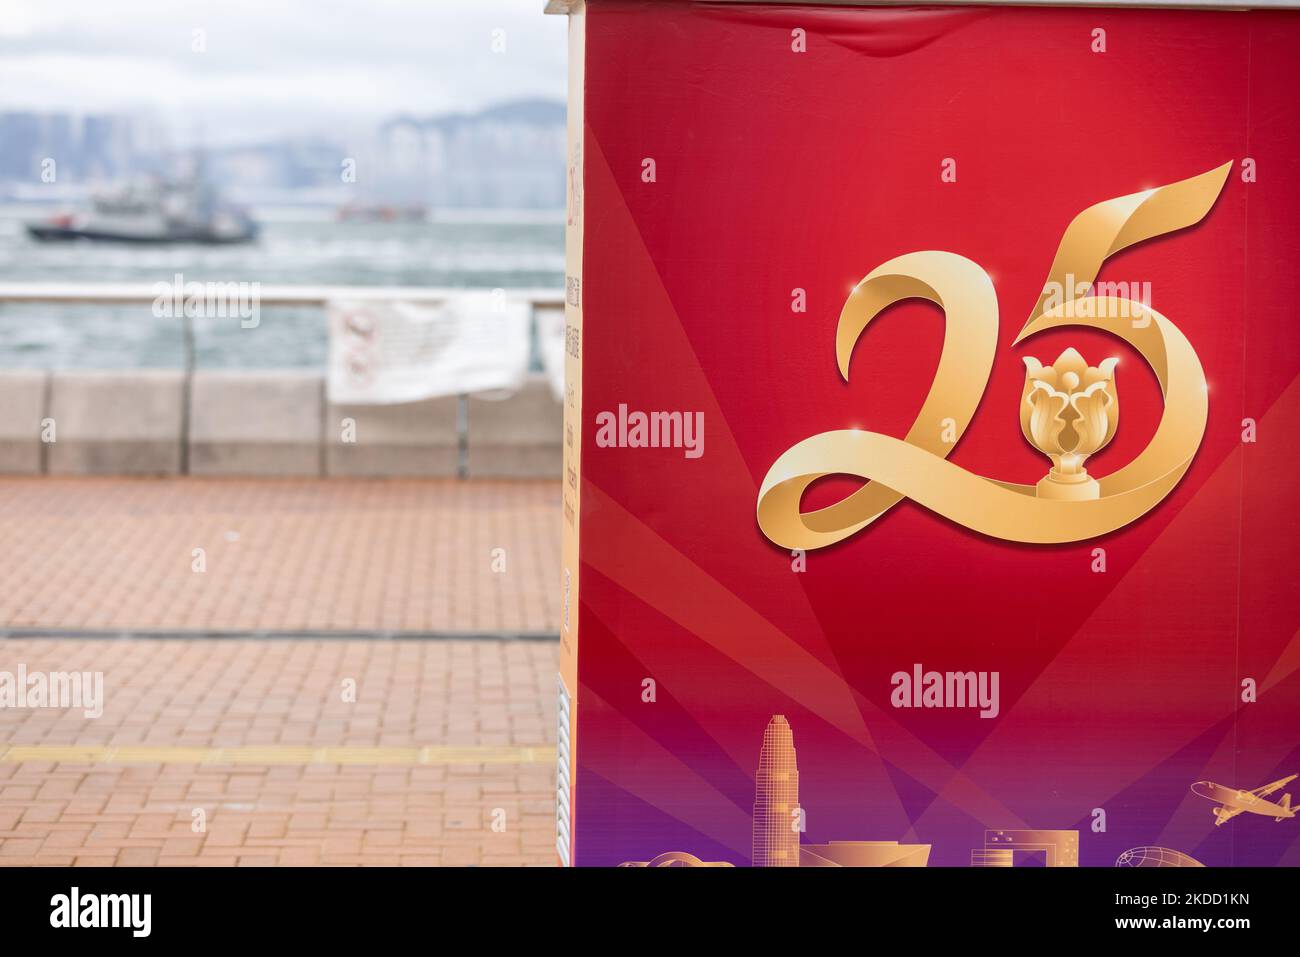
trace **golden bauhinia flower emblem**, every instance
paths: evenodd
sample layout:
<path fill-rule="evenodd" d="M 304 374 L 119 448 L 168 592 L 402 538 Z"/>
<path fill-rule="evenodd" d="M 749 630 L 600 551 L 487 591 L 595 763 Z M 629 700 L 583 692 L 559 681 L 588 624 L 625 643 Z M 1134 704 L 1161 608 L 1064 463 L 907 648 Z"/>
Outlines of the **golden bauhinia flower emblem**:
<path fill-rule="evenodd" d="M 1022 431 L 1027 440 L 1052 461 L 1052 469 L 1035 487 L 1038 498 L 1087 499 L 1099 497 L 1100 487 L 1084 468 L 1085 460 L 1108 444 L 1115 434 L 1118 423 L 1118 403 L 1113 372 L 1119 360 L 1112 356 L 1093 368 L 1074 348 L 1067 348 L 1051 366 L 1044 366 L 1034 357 L 1025 357 L 1026 377 L 1021 412 Z"/>
<path fill-rule="evenodd" d="M 1170 319 L 1143 302 L 1103 294 L 1052 302 L 1054 289 L 1093 283 L 1106 260 L 1119 250 L 1200 222 L 1213 206 L 1235 165 L 1230 161 L 1191 178 L 1089 206 L 1072 220 L 1060 242 L 1041 298 L 1014 339 L 1015 346 L 1044 331 L 1082 328 L 1126 342 L 1160 381 L 1164 408 L 1151 440 L 1126 465 L 1096 482 L 1085 472 L 1084 463 L 1112 440 L 1118 424 L 1113 357 L 1092 368 L 1074 349 L 1067 349 L 1049 369 L 1029 358 L 1020 412 L 1024 437 L 1053 461 L 1050 474 L 1033 486 L 971 472 L 948 458 L 981 406 L 995 364 L 999 337 L 997 292 L 990 276 L 976 263 L 956 253 L 932 249 L 900 255 L 875 267 L 848 295 L 835 330 L 835 356 L 845 381 L 852 352 L 871 322 L 896 302 L 922 297 L 938 305 L 946 318 L 942 354 L 924 403 L 904 438 L 865 429 L 836 427 L 810 435 L 786 449 L 770 466 L 757 493 L 757 522 L 764 536 L 784 550 L 830 547 L 862 532 L 905 499 L 968 530 L 1005 541 L 1035 544 L 1078 542 L 1114 532 L 1153 510 L 1176 487 L 1191 466 L 1207 430 L 1209 397 L 1203 368 L 1190 341 Z M 865 484 L 834 503 L 803 510 L 804 493 L 828 474 L 858 479 Z"/>

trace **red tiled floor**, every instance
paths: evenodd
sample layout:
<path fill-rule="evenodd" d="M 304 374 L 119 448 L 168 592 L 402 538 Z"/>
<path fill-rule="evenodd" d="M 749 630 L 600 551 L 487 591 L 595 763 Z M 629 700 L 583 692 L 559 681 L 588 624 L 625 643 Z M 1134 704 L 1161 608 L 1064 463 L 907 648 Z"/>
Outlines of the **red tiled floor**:
<path fill-rule="evenodd" d="M 0 708 L 0 865 L 549 864 L 554 859 L 554 693 L 557 649 L 552 641 L 390 639 L 384 632 L 546 634 L 558 631 L 559 487 L 553 482 L 142 479 L 138 478 L 0 478 L 0 632 L 0 671 L 103 672 L 105 704 L 102 717 L 48 708 Z M 357 632 L 356 638 L 24 638 L 28 628 L 64 632 Z"/>
<path fill-rule="evenodd" d="M 559 484 L 553 481 L 343 480 L 60 477 L 0 477 L 0 629 L 43 628 L 77 630 L 316 630 L 556 633 L 559 620 Z"/>
<path fill-rule="evenodd" d="M 554 858 L 554 701 L 556 646 L 550 641 L 275 639 L 10 639 L 0 640 L 0 671 L 101 671 L 104 683 L 103 715 L 88 719 L 79 709 L 0 709 L 0 865 L 153 865 L 550 864 Z M 71 745 L 92 750 L 75 761 L 63 750 Z"/>

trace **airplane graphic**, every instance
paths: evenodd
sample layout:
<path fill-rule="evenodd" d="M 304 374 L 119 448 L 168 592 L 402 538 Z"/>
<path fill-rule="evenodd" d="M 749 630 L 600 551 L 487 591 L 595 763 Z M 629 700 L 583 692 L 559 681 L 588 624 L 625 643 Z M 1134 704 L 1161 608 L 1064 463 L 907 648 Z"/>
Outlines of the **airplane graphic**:
<path fill-rule="evenodd" d="M 1272 817 L 1277 821 L 1296 817 L 1296 808 L 1291 807 L 1291 794 L 1285 794 L 1279 804 L 1262 799 L 1279 790 L 1300 775 L 1294 774 L 1251 791 L 1230 788 L 1208 781 L 1200 781 L 1191 785 L 1190 789 L 1193 793 L 1220 804 L 1214 810 L 1216 827 L 1239 815 L 1246 812 Z"/>

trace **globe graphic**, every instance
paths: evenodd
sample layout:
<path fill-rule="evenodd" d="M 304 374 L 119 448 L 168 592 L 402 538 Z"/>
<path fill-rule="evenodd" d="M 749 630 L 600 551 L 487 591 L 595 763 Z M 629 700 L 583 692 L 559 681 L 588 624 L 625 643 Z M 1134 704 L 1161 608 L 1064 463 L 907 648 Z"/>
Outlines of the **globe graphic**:
<path fill-rule="evenodd" d="M 1116 860 L 1116 867 L 1204 867 L 1199 861 L 1181 852 L 1167 848 L 1155 846 L 1143 846 L 1123 851 Z"/>

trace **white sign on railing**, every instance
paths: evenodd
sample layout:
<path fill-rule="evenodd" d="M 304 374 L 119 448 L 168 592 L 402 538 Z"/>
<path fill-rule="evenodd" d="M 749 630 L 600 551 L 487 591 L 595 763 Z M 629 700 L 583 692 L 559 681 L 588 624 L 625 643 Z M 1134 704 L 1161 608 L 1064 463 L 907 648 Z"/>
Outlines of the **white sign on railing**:
<path fill-rule="evenodd" d="M 440 304 L 348 300 L 328 303 L 329 343 L 328 397 L 335 404 L 395 404 L 451 395 L 521 388 L 528 370 L 530 303 L 508 298 L 498 292 L 475 292 L 460 294 Z"/>
<path fill-rule="evenodd" d="M 537 307 L 534 314 L 537 333 L 538 350 L 542 367 L 556 401 L 563 401 L 565 381 L 565 333 L 566 317 L 562 307 Z"/>

